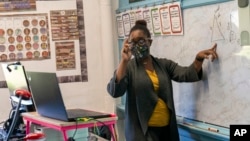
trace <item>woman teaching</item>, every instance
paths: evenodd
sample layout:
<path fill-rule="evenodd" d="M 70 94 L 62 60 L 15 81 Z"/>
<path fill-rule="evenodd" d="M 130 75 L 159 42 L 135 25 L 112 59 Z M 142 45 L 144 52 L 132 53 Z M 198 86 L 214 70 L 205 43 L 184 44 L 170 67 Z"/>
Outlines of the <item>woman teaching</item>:
<path fill-rule="evenodd" d="M 179 136 L 176 119 L 173 96 L 172 80 L 178 82 L 193 82 L 201 80 L 202 74 L 202 66 L 204 59 L 211 57 L 212 61 L 218 58 L 216 51 L 217 43 L 212 48 L 198 52 L 193 62 L 190 66 L 181 66 L 171 60 L 164 58 L 157 58 L 150 54 L 150 49 L 152 42 L 151 36 L 145 20 L 138 20 L 135 25 L 131 28 L 129 36 L 124 42 L 121 52 L 121 60 L 110 81 L 107 86 L 107 89 L 110 95 L 115 98 L 122 96 L 126 93 L 125 114 L 125 133 L 126 141 L 179 141 Z"/>

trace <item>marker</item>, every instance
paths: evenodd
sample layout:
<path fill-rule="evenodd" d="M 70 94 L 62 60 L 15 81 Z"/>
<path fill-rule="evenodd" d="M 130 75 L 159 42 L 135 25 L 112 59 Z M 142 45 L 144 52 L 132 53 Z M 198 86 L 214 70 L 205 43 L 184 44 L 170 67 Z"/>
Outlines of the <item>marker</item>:
<path fill-rule="evenodd" d="M 189 123 L 183 122 L 183 124 L 191 126 L 193 126 L 193 124 Z"/>
<path fill-rule="evenodd" d="M 211 131 L 215 132 L 219 132 L 219 130 L 215 128 L 209 127 L 208 130 Z"/>

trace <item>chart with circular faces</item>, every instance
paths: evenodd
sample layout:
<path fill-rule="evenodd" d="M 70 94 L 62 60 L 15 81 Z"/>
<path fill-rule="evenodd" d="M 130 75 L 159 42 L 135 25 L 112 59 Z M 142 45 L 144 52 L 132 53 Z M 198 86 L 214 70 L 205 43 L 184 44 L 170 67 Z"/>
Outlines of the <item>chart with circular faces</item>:
<path fill-rule="evenodd" d="M 2 61 L 6 61 L 8 57 L 7 58 L 7 54 L 1 54 L 0 59 Z"/>
<path fill-rule="evenodd" d="M 47 43 L 41 43 L 41 48 L 45 50 L 46 48 L 47 50 Z"/>
<path fill-rule="evenodd" d="M 38 51 L 34 51 L 34 58 L 39 58 L 40 56 L 40 52 Z"/>
<path fill-rule="evenodd" d="M 32 25 L 33 26 L 37 26 L 38 24 L 38 20 L 36 19 L 32 19 L 32 23 L 31 21 Z"/>
<path fill-rule="evenodd" d="M 23 36 L 20 35 L 16 37 L 16 41 L 19 43 L 21 43 L 23 40 Z"/>
<path fill-rule="evenodd" d="M 33 45 L 33 49 L 36 50 L 39 48 L 39 44 L 38 43 L 34 43 Z"/>
<path fill-rule="evenodd" d="M 23 45 L 22 44 L 18 44 L 17 43 L 16 48 L 18 51 L 22 51 L 23 49 Z"/>
<path fill-rule="evenodd" d="M 30 50 L 32 46 L 30 43 L 26 43 L 25 46 L 26 50 Z"/>
<path fill-rule="evenodd" d="M 15 42 L 15 38 L 13 36 L 9 36 L 11 37 L 8 37 L 8 41 L 11 45 L 12 44 Z"/>
<path fill-rule="evenodd" d="M 45 20 L 40 20 L 39 23 L 40 26 L 43 27 L 47 24 L 46 23 Z"/>
<path fill-rule="evenodd" d="M 22 34 L 22 30 L 19 28 L 15 30 L 15 35 L 17 36 Z"/>
<path fill-rule="evenodd" d="M 33 53 L 30 51 L 29 50 L 26 54 L 26 56 L 28 59 L 32 59 L 33 57 Z"/>
<path fill-rule="evenodd" d="M 25 42 L 29 42 L 27 43 L 31 42 L 31 37 L 29 36 L 25 36 L 25 40 L 24 38 Z"/>
<path fill-rule="evenodd" d="M 32 28 L 32 34 L 37 35 L 38 33 L 38 29 L 36 28 Z"/>
<path fill-rule="evenodd" d="M 48 41 L 47 40 L 47 36 L 46 35 L 42 35 L 41 37 L 41 41 L 44 42 Z"/>
<path fill-rule="evenodd" d="M 23 26 L 26 27 L 28 27 L 30 24 L 29 20 L 24 20 L 23 22 Z"/>
<path fill-rule="evenodd" d="M 49 52 L 47 51 L 43 51 L 42 53 L 42 57 L 45 58 L 49 57 Z"/>
<path fill-rule="evenodd" d="M 6 37 L 1 37 L 0 35 L 0 44 L 4 44 L 6 39 L 4 38 Z"/>
<path fill-rule="evenodd" d="M 14 31 L 12 30 L 14 29 L 7 29 L 7 32 L 8 36 L 12 36 Z"/>
<path fill-rule="evenodd" d="M 0 61 L 7 60 L 31 59 L 44 58 L 49 58 L 50 56 L 49 51 L 49 39 L 47 27 L 47 14 L 34 14 L 30 15 L 24 14 L 25 15 L 21 17 L 20 15 L 6 16 L 6 19 L 2 19 L 5 21 L 6 25 L 3 25 L 0 29 Z"/>
<path fill-rule="evenodd" d="M 9 56 L 10 60 L 15 60 L 16 58 L 16 54 L 14 53 L 10 53 Z"/>
<path fill-rule="evenodd" d="M 5 45 L 0 45 L 0 52 L 4 52 L 6 49 Z"/>
<path fill-rule="evenodd" d="M 0 36 L 4 36 L 5 32 L 4 29 L 0 29 Z"/>
<path fill-rule="evenodd" d="M 27 35 L 31 34 L 30 33 L 30 29 L 29 28 L 25 28 L 24 30 L 24 34 Z"/>
<path fill-rule="evenodd" d="M 23 53 L 22 52 L 18 52 L 17 55 L 17 59 L 19 59 L 19 60 L 23 59 Z"/>
<path fill-rule="evenodd" d="M 36 42 L 40 41 L 39 40 L 39 36 L 35 35 L 33 37 L 33 41 Z"/>
<path fill-rule="evenodd" d="M 42 34 L 46 34 L 47 33 L 46 28 L 40 28 L 40 33 Z"/>
<path fill-rule="evenodd" d="M 13 45 L 9 45 L 8 50 L 9 48 L 10 53 L 11 52 L 15 51 L 15 46 Z"/>

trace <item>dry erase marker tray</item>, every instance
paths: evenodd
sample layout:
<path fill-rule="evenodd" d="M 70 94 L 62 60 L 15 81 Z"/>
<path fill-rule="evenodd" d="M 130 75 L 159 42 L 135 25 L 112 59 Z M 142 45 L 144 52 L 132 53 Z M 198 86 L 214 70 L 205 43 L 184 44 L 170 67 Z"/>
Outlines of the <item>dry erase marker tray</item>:
<path fill-rule="evenodd" d="M 229 128 L 221 126 L 208 123 L 200 121 L 190 119 L 183 117 L 177 116 L 177 121 L 179 129 L 180 128 L 188 131 L 189 132 L 196 134 L 201 134 L 206 136 L 210 136 L 214 138 L 223 139 L 229 140 L 230 133 Z"/>

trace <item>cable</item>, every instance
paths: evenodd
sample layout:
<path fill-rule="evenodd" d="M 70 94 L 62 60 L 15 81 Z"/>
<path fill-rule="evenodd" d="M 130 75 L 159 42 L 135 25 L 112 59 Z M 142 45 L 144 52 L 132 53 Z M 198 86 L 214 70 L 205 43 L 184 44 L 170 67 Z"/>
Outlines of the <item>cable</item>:
<path fill-rule="evenodd" d="M 106 127 L 111 135 L 112 138 L 115 139 L 115 137 L 112 132 L 113 131 L 110 131 L 109 127 L 103 122 L 97 119 L 88 117 L 83 117 L 85 118 L 77 118 L 75 119 L 78 124 L 78 121 L 82 121 L 85 122 L 93 120 L 99 122 L 100 123 L 105 127 Z M 97 125 L 95 122 L 94 131 L 95 131 L 97 127 Z M 97 132 L 98 132 L 98 135 L 100 135 L 99 130 L 99 128 Z M 75 131 L 76 133 L 76 130 Z"/>
<path fill-rule="evenodd" d="M 96 121 L 94 124 L 94 133 L 96 133 L 97 135 L 101 135 L 100 134 Z"/>
<path fill-rule="evenodd" d="M 74 138 L 76 134 L 78 127 L 78 120 L 74 120 L 76 121 L 75 128 L 75 130 L 71 138 L 70 136 L 68 139 L 68 141 L 75 141 Z"/>
<path fill-rule="evenodd" d="M 92 120 L 94 120 L 102 124 L 104 127 L 108 128 L 109 132 L 111 135 L 114 140 L 115 138 L 115 137 L 112 132 L 113 131 L 110 131 L 109 127 L 103 122 L 99 120 L 92 118 Z"/>
<path fill-rule="evenodd" d="M 74 128 L 76 128 L 73 134 L 73 136 L 68 138 L 68 141 L 74 141 L 74 138 L 76 134 L 78 127 L 78 122 L 81 121 L 85 121 L 83 122 L 89 121 L 93 118 L 77 118 L 75 119 L 76 123 L 76 127 Z"/>

